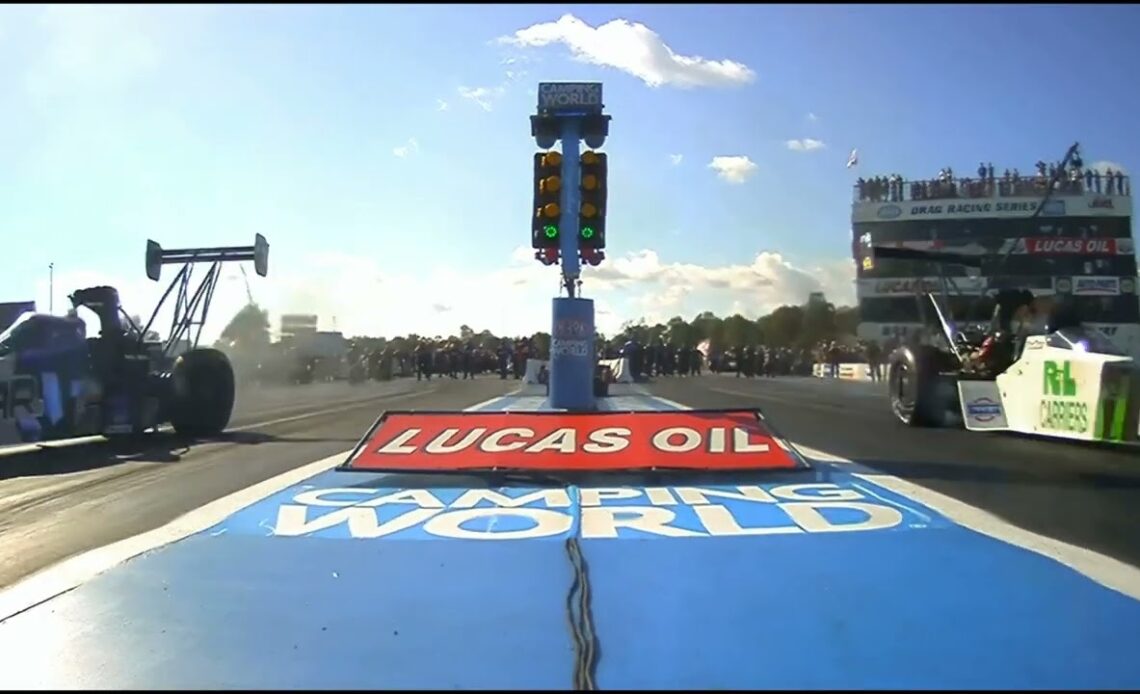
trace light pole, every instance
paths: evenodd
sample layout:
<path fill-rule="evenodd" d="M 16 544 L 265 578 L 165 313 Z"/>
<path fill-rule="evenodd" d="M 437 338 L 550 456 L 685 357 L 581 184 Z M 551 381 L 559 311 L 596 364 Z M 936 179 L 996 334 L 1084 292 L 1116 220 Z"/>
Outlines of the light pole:
<path fill-rule="evenodd" d="M 543 218 L 537 228 L 532 222 L 532 238 L 540 249 L 539 259 L 545 264 L 560 256 L 563 284 L 568 296 L 552 298 L 552 323 L 549 369 L 548 401 L 552 407 L 571 411 L 596 409 L 594 382 L 597 366 L 595 354 L 595 312 L 593 300 L 580 297 L 581 260 L 595 266 L 602 258 L 603 238 L 605 155 L 593 151 L 581 152 L 581 144 L 596 150 L 604 145 L 612 116 L 604 114 L 602 83 L 549 82 L 539 84 L 536 112 L 531 117 L 531 133 L 537 147 L 549 151 L 560 139 L 562 146 L 558 172 L 544 171 L 551 162 L 549 152 L 538 153 L 535 158 L 535 200 L 543 205 L 537 210 Z M 543 184 L 553 178 L 556 185 L 549 189 L 550 199 L 545 198 Z"/>
<path fill-rule="evenodd" d="M 54 263 L 49 263 L 49 314 L 54 314 Z"/>

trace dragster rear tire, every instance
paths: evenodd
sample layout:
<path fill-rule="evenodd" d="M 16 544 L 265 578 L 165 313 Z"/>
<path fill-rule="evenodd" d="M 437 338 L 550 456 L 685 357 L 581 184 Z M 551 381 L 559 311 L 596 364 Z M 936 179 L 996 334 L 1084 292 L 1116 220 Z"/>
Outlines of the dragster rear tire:
<path fill-rule="evenodd" d="M 940 369 L 943 360 L 935 348 L 923 345 L 916 348 L 905 346 L 896 349 L 889 357 L 887 379 L 891 412 L 901 422 L 912 427 L 942 427 L 945 421 L 945 403 L 940 402 L 939 386 L 942 379 Z"/>
<path fill-rule="evenodd" d="M 235 380 L 232 366 L 227 356 L 221 351 L 210 348 L 198 348 L 180 355 L 175 361 L 172 373 L 172 390 L 170 408 L 170 421 L 176 432 L 181 435 L 198 437 L 219 435 L 228 426 L 235 402 Z"/>

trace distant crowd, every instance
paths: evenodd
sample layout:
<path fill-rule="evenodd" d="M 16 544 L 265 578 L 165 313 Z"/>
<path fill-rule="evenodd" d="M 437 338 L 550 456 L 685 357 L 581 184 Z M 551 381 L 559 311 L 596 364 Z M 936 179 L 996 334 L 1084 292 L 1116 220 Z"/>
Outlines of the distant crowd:
<path fill-rule="evenodd" d="M 422 339 L 397 349 L 389 344 L 380 349 L 363 342 L 352 342 L 342 358 L 296 357 L 286 361 L 285 371 L 274 375 L 259 366 L 256 380 L 299 383 L 330 380 L 383 380 L 413 376 L 418 380 L 430 381 L 434 378 L 469 379 L 489 374 L 504 379 L 520 380 L 525 377 L 528 359 L 549 359 L 532 337 L 500 338 L 490 346 L 481 346 L 473 340 L 447 339 Z M 838 375 L 838 364 L 855 362 L 881 365 L 895 345 L 849 340 L 845 341 L 823 341 L 809 348 L 776 347 L 757 342 L 718 349 L 707 344 L 675 347 L 658 340 L 644 346 L 633 340 L 598 343 L 599 359 L 627 358 L 634 379 L 699 376 L 705 369 L 716 374 L 734 374 L 739 377 L 812 376 L 814 363 L 829 365 L 827 375 Z"/>
<path fill-rule="evenodd" d="M 705 359 L 703 352 L 694 345 L 676 347 L 656 341 L 644 346 L 634 340 L 628 340 L 621 344 L 609 344 L 601 350 L 601 357 L 607 359 L 627 358 L 632 378 L 642 380 L 647 377 L 668 376 L 683 376 L 701 375 Z"/>
<path fill-rule="evenodd" d="M 712 373 L 734 373 L 746 377 L 767 376 L 812 375 L 812 350 L 770 347 L 759 343 L 743 344 L 721 350 L 705 342 L 701 347 L 692 345 L 674 347 L 657 340 L 646 346 L 631 340 L 619 345 L 611 345 L 603 349 L 601 357 L 610 359 L 627 358 L 631 376 L 640 382 L 647 378 L 700 376 L 705 367 Z"/>
<path fill-rule="evenodd" d="M 825 369 L 823 376 L 828 377 L 838 377 L 841 363 L 864 363 L 870 365 L 871 377 L 874 382 L 883 378 L 886 357 L 900 344 L 898 338 L 892 337 L 881 344 L 875 341 L 859 340 L 846 344 L 835 341 L 825 341 L 818 344 L 815 350 L 815 361 L 824 365 Z"/>
<path fill-rule="evenodd" d="M 417 380 L 430 380 L 434 378 L 467 379 L 486 374 L 496 374 L 503 378 L 521 379 L 525 373 L 527 359 L 543 358 L 531 337 L 501 338 L 492 346 L 478 346 L 474 340 L 444 339 L 423 339 L 398 349 L 389 344 L 381 348 L 357 341 L 352 341 L 343 357 L 328 357 L 294 354 L 284 362 L 285 373 L 269 374 L 259 367 L 259 380 L 305 383 L 346 378 L 353 380 L 388 380 L 393 378 L 415 376 Z"/>
<path fill-rule="evenodd" d="M 769 346 L 762 344 L 739 345 L 734 348 L 714 353 L 710 361 L 710 370 L 716 373 L 734 373 L 738 377 L 742 377 L 811 376 L 814 357 L 812 350 Z"/>
<path fill-rule="evenodd" d="M 1050 179 L 1058 177 L 1054 192 L 1064 194 L 1083 194 L 1087 192 L 1109 195 L 1130 195 L 1130 180 L 1120 171 L 1109 168 L 1104 171 L 1085 169 L 1080 157 L 1074 157 L 1067 166 L 1062 162 L 1048 164 L 1042 160 L 1035 163 L 1035 175 L 1023 177 L 1017 168 L 1004 170 L 1000 178 L 995 177 L 993 163 L 979 163 L 976 178 L 956 178 L 950 166 L 940 170 L 937 177 L 928 180 L 906 181 L 899 175 L 879 176 L 868 179 L 859 178 L 856 183 L 858 199 L 864 202 L 892 202 L 984 197 L 1001 196 L 1033 196 L 1046 193 Z"/>
<path fill-rule="evenodd" d="M 539 352 L 532 337 L 500 338 L 496 347 L 479 346 L 472 340 L 465 341 L 455 340 L 436 341 L 422 340 L 413 350 L 392 354 L 406 370 L 409 366 L 415 372 L 417 380 L 430 380 L 434 376 L 455 379 L 469 379 L 481 374 L 496 373 L 503 379 L 511 378 L 520 379 L 525 375 L 527 360 L 546 358 Z"/>

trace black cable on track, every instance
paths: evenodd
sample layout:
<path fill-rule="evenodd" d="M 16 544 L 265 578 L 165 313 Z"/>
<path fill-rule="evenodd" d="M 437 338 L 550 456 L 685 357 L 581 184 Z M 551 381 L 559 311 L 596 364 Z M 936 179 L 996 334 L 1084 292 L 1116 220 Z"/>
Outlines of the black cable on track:
<path fill-rule="evenodd" d="M 597 665 L 600 655 L 600 647 L 593 625 L 591 606 L 591 589 L 587 566 L 576 534 L 568 538 L 565 546 L 573 571 L 573 580 L 567 596 L 566 608 L 575 652 L 575 660 L 573 674 L 573 687 L 577 690 L 597 690 L 596 675 Z"/>

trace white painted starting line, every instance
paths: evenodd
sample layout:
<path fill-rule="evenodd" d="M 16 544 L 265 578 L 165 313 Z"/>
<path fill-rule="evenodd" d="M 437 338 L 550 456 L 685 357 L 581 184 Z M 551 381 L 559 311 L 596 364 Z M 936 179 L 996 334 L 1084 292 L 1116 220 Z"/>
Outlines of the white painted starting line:
<path fill-rule="evenodd" d="M 199 533 L 219 523 L 240 510 L 335 467 L 347 458 L 349 450 L 292 470 L 216 500 L 189 512 L 161 527 L 70 558 L 34 574 L 0 592 L 0 622 L 73 589 L 118 565 L 142 554 Z M 953 498 L 890 475 L 855 473 L 858 477 L 920 503 L 965 528 L 1052 559 L 1109 588 L 1140 601 L 1140 569 L 1102 554 L 1019 528 L 994 515 Z M 792 443 L 807 458 L 823 462 L 853 464 L 849 459 Z M 688 406 L 657 396 L 641 393 L 645 397 L 679 410 L 693 409 Z M 498 396 L 469 407 L 464 411 L 474 411 L 510 396 Z"/>

